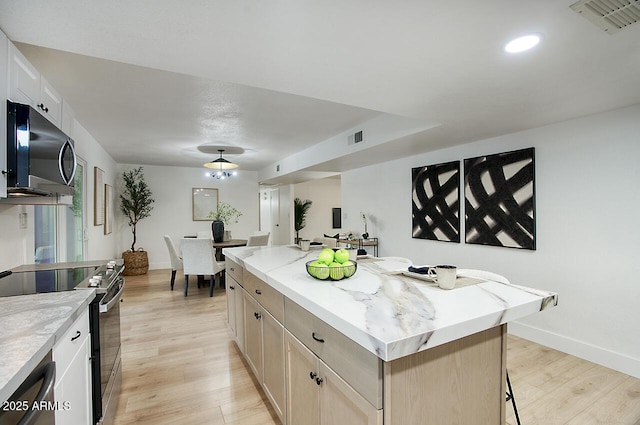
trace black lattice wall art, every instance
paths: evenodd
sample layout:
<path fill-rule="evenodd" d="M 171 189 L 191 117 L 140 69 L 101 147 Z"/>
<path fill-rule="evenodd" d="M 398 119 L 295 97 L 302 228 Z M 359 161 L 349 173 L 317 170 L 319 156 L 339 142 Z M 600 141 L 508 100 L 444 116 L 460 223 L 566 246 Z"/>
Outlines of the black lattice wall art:
<path fill-rule="evenodd" d="M 468 243 L 536 250 L 535 227 L 535 174 L 534 147 L 521 150 L 467 159 L 464 162 L 465 196 L 465 241 Z"/>
<path fill-rule="evenodd" d="M 412 237 L 417 238 L 453 242 L 460 242 L 460 195 L 459 191 L 460 173 L 460 161 L 445 163 L 420 167 L 412 169 Z"/>

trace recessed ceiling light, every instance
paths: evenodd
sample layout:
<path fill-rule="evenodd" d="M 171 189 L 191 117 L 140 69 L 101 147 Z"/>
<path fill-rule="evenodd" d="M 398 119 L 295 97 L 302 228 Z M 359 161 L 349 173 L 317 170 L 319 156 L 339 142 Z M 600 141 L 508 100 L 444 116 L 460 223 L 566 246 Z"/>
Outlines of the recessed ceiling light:
<path fill-rule="evenodd" d="M 505 45 L 504 50 L 509 53 L 519 53 L 530 49 L 536 46 L 541 40 L 541 35 L 537 34 L 531 34 L 523 36 L 514 39 Z"/>

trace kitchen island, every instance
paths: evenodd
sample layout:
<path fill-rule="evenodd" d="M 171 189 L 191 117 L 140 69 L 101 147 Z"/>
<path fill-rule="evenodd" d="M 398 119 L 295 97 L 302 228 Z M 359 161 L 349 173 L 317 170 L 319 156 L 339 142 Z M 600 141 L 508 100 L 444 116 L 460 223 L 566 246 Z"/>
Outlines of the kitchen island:
<path fill-rule="evenodd" d="M 516 285 L 494 274 L 468 270 L 465 283 L 447 291 L 421 279 L 401 274 L 408 265 L 400 259 L 364 258 L 358 261 L 358 269 L 354 276 L 337 282 L 316 280 L 307 274 L 304 263 L 317 258 L 318 250 L 302 251 L 295 246 L 233 248 L 223 250 L 227 259 L 229 324 L 238 345 L 283 423 L 290 425 L 307 424 L 374 424 L 397 425 L 458 423 L 503 424 L 505 416 L 506 323 L 557 305 L 557 294 Z"/>

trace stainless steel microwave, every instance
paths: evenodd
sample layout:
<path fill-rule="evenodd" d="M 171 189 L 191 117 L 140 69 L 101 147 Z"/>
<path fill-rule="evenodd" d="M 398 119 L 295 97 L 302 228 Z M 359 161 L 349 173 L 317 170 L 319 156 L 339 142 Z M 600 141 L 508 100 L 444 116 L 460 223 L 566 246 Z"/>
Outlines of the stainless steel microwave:
<path fill-rule="evenodd" d="M 49 121 L 31 106 L 7 101 L 7 192 L 9 196 L 41 196 L 72 195 L 74 191 L 74 178 L 77 164 L 73 140 Z"/>

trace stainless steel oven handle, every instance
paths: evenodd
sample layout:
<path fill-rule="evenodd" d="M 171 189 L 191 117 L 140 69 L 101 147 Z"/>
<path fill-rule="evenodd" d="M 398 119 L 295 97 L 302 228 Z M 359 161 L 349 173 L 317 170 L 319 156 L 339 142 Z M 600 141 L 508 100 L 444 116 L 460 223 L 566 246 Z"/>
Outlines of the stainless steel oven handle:
<path fill-rule="evenodd" d="M 121 282 L 121 286 L 120 288 L 114 297 L 105 304 L 101 303 L 100 301 L 99 308 L 99 312 L 101 313 L 105 313 L 109 311 L 120 299 L 125 287 L 125 282 L 124 278 L 119 278 L 119 282 Z"/>

